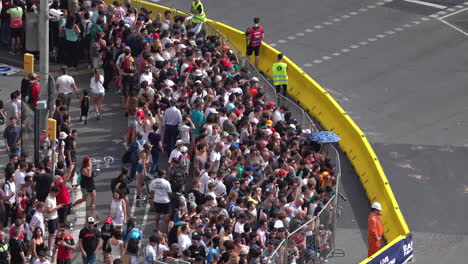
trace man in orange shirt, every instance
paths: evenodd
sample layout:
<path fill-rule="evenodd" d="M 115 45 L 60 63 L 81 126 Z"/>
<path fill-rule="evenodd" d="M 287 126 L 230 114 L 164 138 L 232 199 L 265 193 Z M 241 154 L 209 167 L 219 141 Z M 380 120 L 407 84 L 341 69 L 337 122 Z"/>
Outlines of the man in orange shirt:
<path fill-rule="evenodd" d="M 382 240 L 383 230 L 382 223 L 380 217 L 380 212 L 382 209 L 381 204 L 377 202 L 374 202 L 371 207 L 371 212 L 368 218 L 368 257 L 372 256 L 375 253 L 380 249 Z"/>

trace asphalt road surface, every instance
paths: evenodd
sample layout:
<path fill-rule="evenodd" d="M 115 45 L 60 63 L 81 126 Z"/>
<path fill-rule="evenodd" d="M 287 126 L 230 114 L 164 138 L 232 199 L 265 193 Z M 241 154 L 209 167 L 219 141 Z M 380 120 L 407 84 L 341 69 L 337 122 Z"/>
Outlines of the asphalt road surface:
<path fill-rule="evenodd" d="M 266 41 L 292 59 L 332 94 L 368 136 L 383 166 L 403 213 L 414 236 L 416 261 L 420 263 L 466 263 L 465 255 L 468 249 L 468 230 L 466 226 L 468 191 L 468 179 L 465 173 L 465 163 L 468 157 L 468 103 L 466 64 L 468 60 L 468 5 L 459 0 L 432 0 L 428 1 L 398 0 L 334 0 L 322 1 L 314 0 L 276 1 L 259 0 L 251 2 L 204 0 L 204 4 L 208 17 L 243 30 L 251 25 L 253 16 L 259 16 L 266 33 Z M 367 203 L 353 173 L 343 173 L 342 182 L 348 202 L 343 203 L 344 213 L 338 224 L 337 247 L 344 249 L 346 254 L 344 258 L 335 259 L 335 263 L 350 263 L 359 261 L 366 256 L 366 227 Z M 189 10 L 190 0 L 160 0 L 159 4 L 171 6 L 185 11 Z"/>

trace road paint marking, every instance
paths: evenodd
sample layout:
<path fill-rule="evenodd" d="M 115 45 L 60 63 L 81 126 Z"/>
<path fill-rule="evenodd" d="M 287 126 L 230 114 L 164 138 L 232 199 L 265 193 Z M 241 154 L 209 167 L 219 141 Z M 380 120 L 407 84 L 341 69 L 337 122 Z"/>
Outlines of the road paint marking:
<path fill-rule="evenodd" d="M 421 1 L 417 0 L 404 0 L 404 1 L 416 4 L 427 6 L 439 9 L 444 9 L 448 7 L 446 6 L 441 5 L 428 2 Z"/>
<path fill-rule="evenodd" d="M 455 6 L 455 7 L 460 9 L 465 7 L 462 5 L 459 5 Z"/>
<path fill-rule="evenodd" d="M 358 43 L 363 46 L 364 46 L 368 44 L 368 42 L 364 41 Z"/>
<path fill-rule="evenodd" d="M 331 55 L 335 56 L 340 56 L 342 54 L 340 53 L 336 52 Z"/>
<path fill-rule="evenodd" d="M 434 18 L 438 18 L 438 15 L 436 14 L 431 14 L 430 17 Z"/>
<path fill-rule="evenodd" d="M 412 26 L 410 24 L 406 24 L 404 25 L 403 26 L 403 27 L 407 27 L 408 28 Z"/>
<path fill-rule="evenodd" d="M 381 38 L 385 38 L 385 35 L 379 34 L 380 35 L 376 35 L 376 37 Z"/>
<path fill-rule="evenodd" d="M 417 25 L 421 23 L 420 21 L 413 21 L 412 23 Z"/>
<path fill-rule="evenodd" d="M 348 15 L 342 15 L 341 18 L 346 19 L 350 18 L 350 16 Z"/>
<path fill-rule="evenodd" d="M 424 17 L 422 17 L 421 20 L 426 21 L 430 20 L 430 18 Z"/>
<path fill-rule="evenodd" d="M 321 60 L 314 60 L 313 62 L 317 64 L 324 62 Z"/>
<path fill-rule="evenodd" d="M 398 27 L 393 30 L 397 31 L 402 31 L 405 29 Z"/>
<path fill-rule="evenodd" d="M 147 222 L 148 217 L 150 208 L 151 206 L 150 207 L 150 202 L 147 198 L 145 212 L 142 223 L 141 228 L 141 230 L 143 230 Z M 159 226 L 159 223 L 158 224 Z"/>
<path fill-rule="evenodd" d="M 369 9 L 364 8 L 360 8 L 359 11 L 361 12 L 365 12 Z"/>
<path fill-rule="evenodd" d="M 444 11 L 440 11 L 435 14 L 444 15 L 448 13 L 449 12 Z"/>
<path fill-rule="evenodd" d="M 340 18 L 336 18 L 332 20 L 335 22 L 340 22 L 342 20 Z"/>
<path fill-rule="evenodd" d="M 320 29 L 324 27 L 320 25 L 316 25 L 317 26 L 313 26 L 315 27 L 313 28 Z"/>
<path fill-rule="evenodd" d="M 457 31 L 468 37 L 468 33 L 464 31 L 458 27 L 442 19 L 438 19 L 438 20 L 447 25 L 451 27 Z"/>
<path fill-rule="evenodd" d="M 304 36 L 305 34 L 301 32 L 295 34 L 298 36 Z"/>
<path fill-rule="evenodd" d="M 328 56 L 323 56 L 322 59 L 325 60 L 329 60 L 332 58 Z"/>
<path fill-rule="evenodd" d="M 346 53 L 350 51 L 350 49 L 344 48 L 346 49 L 341 49 L 341 52 Z"/>
<path fill-rule="evenodd" d="M 386 3 L 381 2 L 377 2 L 376 5 L 384 5 Z"/>
<path fill-rule="evenodd" d="M 288 39 L 293 40 L 297 38 L 294 36 L 288 36 Z"/>
<path fill-rule="evenodd" d="M 327 21 L 322 24 L 326 25 L 331 25 L 334 23 L 332 22 Z"/>
<path fill-rule="evenodd" d="M 368 38 L 368 41 L 372 42 L 378 40 L 375 38 Z"/>
<path fill-rule="evenodd" d="M 275 43 L 270 43 L 272 44 L 268 44 L 272 47 L 274 47 L 278 45 Z"/>
<path fill-rule="evenodd" d="M 283 39 L 277 41 L 280 43 L 287 43 L 287 40 L 281 40 Z"/>
<path fill-rule="evenodd" d="M 358 15 L 358 13 L 353 11 L 353 12 L 348 13 L 351 15 Z"/>
<path fill-rule="evenodd" d="M 131 212 L 130 216 L 133 216 L 135 212 L 137 200 L 137 196 L 136 191 L 135 189 L 133 201 L 132 205 Z"/>
<path fill-rule="evenodd" d="M 310 33 L 315 31 L 312 29 L 306 29 L 305 31 Z"/>
<path fill-rule="evenodd" d="M 447 10 L 451 12 L 457 10 L 454 8 L 448 8 Z"/>
<path fill-rule="evenodd" d="M 385 31 L 385 34 L 391 35 L 396 33 L 395 32 L 391 30 L 387 31 Z"/>
<path fill-rule="evenodd" d="M 350 45 L 349 47 L 353 49 L 359 48 L 359 45 Z"/>
<path fill-rule="evenodd" d="M 393 1 L 394 0 L 385 0 L 383 1 L 389 3 Z"/>
<path fill-rule="evenodd" d="M 465 8 L 457 11 L 444 16 L 440 17 L 440 19 L 444 19 L 448 17 L 452 16 L 465 11 L 468 10 L 468 8 Z"/>
<path fill-rule="evenodd" d="M 374 5 L 368 5 L 367 8 L 372 9 L 372 8 L 376 8 L 376 6 Z"/>
<path fill-rule="evenodd" d="M 310 63 L 307 63 L 302 65 L 305 67 L 311 67 L 314 65 Z"/>

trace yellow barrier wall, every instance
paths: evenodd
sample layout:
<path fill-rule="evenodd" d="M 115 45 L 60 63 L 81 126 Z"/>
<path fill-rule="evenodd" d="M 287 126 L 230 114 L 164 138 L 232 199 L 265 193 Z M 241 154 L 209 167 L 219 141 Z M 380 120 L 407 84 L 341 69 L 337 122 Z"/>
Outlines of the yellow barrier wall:
<path fill-rule="evenodd" d="M 340 148 L 344 151 L 354 167 L 366 192 L 367 196 L 371 203 L 377 201 L 381 203 L 383 208 L 382 217 L 384 232 L 388 245 L 374 255 L 376 256 L 395 243 L 408 235 L 410 231 L 402 214 L 383 170 L 368 140 L 360 129 L 328 92 L 327 92 L 289 58 L 285 57 L 284 62 L 288 64 L 288 73 L 289 79 L 288 92 L 301 106 L 317 119 L 326 130 L 332 131 L 341 137 L 339 144 Z M 246 39 L 242 31 L 212 20 L 206 20 L 224 35 L 244 53 L 246 48 Z M 276 55 L 280 52 L 264 43 L 260 54 L 261 60 L 257 68 L 271 78 L 271 66 L 276 60 Z M 166 10 L 174 11 L 174 9 L 142 1 L 140 6 L 156 13 L 162 13 Z M 372 257 L 361 262 L 367 263 Z M 108 4 L 113 0 L 107 0 Z"/>

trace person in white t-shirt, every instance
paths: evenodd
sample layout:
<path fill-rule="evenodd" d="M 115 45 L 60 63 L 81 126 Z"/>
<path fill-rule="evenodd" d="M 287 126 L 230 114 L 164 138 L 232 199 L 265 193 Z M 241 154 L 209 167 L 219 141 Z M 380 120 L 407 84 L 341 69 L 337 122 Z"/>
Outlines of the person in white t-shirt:
<path fill-rule="evenodd" d="M 190 131 L 194 129 L 195 129 L 195 127 L 192 121 L 188 115 L 186 115 L 183 117 L 183 121 L 179 124 L 179 130 L 181 137 L 181 139 L 184 145 L 189 145 L 190 143 Z"/>
<path fill-rule="evenodd" d="M 159 225 L 160 214 L 162 214 L 167 228 L 169 221 L 170 199 L 172 192 L 170 183 L 165 179 L 166 173 L 164 170 L 158 172 L 158 178 L 154 179 L 151 183 L 149 188 L 151 192 L 151 195 L 153 199 L 156 211 L 155 221 L 157 230 Z"/>
<path fill-rule="evenodd" d="M 181 226 L 181 232 L 179 236 L 178 237 L 179 252 L 181 253 L 185 250 L 189 248 L 192 244 L 190 237 L 189 238 L 190 228 L 185 224 Z"/>
<path fill-rule="evenodd" d="M 33 264 L 50 264 L 50 262 L 51 261 L 47 260 L 47 253 L 43 251 L 39 251 L 41 252 L 38 252 L 38 260 L 37 258 Z"/>
<path fill-rule="evenodd" d="M 71 99 L 73 90 L 78 98 L 78 89 L 76 85 L 73 77 L 68 75 L 67 73 L 67 69 L 66 67 L 62 67 L 62 74 L 61 76 L 57 78 L 55 86 L 58 93 L 64 93 L 67 101 L 66 103 L 69 110 Z"/>
<path fill-rule="evenodd" d="M 146 264 L 153 264 L 157 259 L 157 255 L 155 249 L 153 248 L 157 245 L 158 239 L 159 238 L 154 235 L 153 235 L 149 238 L 149 242 L 143 250 L 143 263 Z"/>
<path fill-rule="evenodd" d="M 21 161 L 20 160 L 18 169 L 15 171 L 14 176 L 15 177 L 16 193 L 19 193 L 17 192 L 23 188 L 21 187 L 25 184 L 26 168 L 26 163 L 23 161 Z"/>
<path fill-rule="evenodd" d="M 171 160 L 173 159 L 177 159 L 179 158 L 181 154 L 180 149 L 183 145 L 183 141 L 181 140 L 177 140 L 176 143 L 176 148 L 171 151 L 169 158 L 169 162 L 173 161 Z"/>
<path fill-rule="evenodd" d="M 31 219 L 29 227 L 31 232 L 34 232 L 34 230 L 36 227 L 40 227 L 44 235 L 45 231 L 44 217 L 43 215 L 45 211 L 46 207 L 45 203 L 41 202 L 38 202 L 37 206 L 36 204 L 36 211 Z"/>
<path fill-rule="evenodd" d="M 48 248 L 52 250 L 52 242 L 56 232 L 58 225 L 58 209 L 62 208 L 64 204 L 57 205 L 56 198 L 60 191 L 59 187 L 53 186 L 55 187 L 52 187 L 50 192 L 45 201 L 46 206 L 46 210 L 48 219 L 47 224 L 49 234 L 48 239 Z"/>

